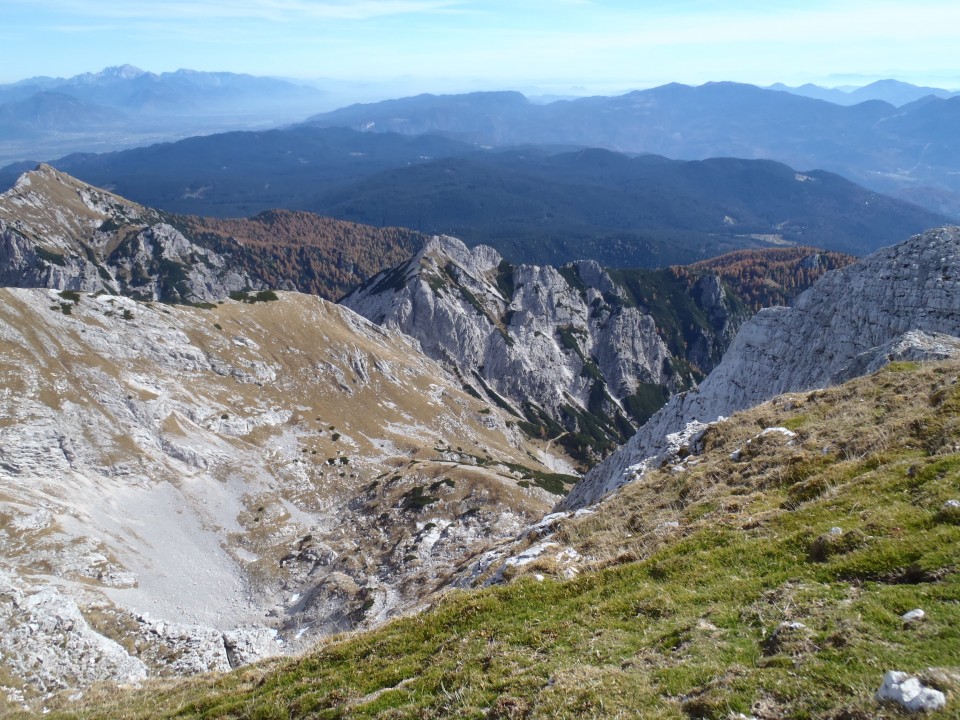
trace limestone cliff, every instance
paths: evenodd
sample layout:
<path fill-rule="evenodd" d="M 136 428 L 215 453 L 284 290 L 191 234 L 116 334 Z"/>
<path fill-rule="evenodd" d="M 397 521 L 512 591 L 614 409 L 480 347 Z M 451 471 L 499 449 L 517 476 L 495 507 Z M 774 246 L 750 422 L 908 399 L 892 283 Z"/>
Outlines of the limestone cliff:
<path fill-rule="evenodd" d="M 589 505 L 630 480 L 677 444 L 692 441 L 691 422 L 711 422 L 736 411 L 751 407 L 778 394 L 834 384 L 870 370 L 890 358 L 942 357 L 955 351 L 960 328 L 960 227 L 945 227 L 928 231 L 899 244 L 882 250 L 853 265 L 827 274 L 800 296 L 792 307 L 776 307 L 762 310 L 742 327 L 718 367 L 695 389 L 674 397 L 619 451 L 592 470 L 561 504 L 568 509 Z"/>
<path fill-rule="evenodd" d="M 426 354 L 453 369 L 470 392 L 489 398 L 510 411 L 528 433 L 554 438 L 585 463 L 601 458 L 665 401 L 669 393 L 686 387 L 698 376 L 694 362 L 709 370 L 732 336 L 739 317 L 728 291 L 715 275 L 699 278 L 687 298 L 697 315 L 684 329 L 688 335 L 671 348 L 650 309 L 596 262 L 586 261 L 560 267 L 509 264 L 494 250 L 484 245 L 471 249 L 452 237 L 435 237 L 410 261 L 371 279 L 340 302 L 377 323 L 415 337 Z"/>

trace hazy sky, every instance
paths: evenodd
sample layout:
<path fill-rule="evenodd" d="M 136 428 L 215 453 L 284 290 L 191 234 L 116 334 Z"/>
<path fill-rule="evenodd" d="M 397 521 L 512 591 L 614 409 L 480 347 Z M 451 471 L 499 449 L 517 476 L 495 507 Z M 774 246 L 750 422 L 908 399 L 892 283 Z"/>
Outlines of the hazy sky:
<path fill-rule="evenodd" d="M 154 72 L 188 68 L 291 77 L 383 80 L 405 77 L 447 87 L 535 87 L 560 93 L 575 87 L 594 92 L 647 87 L 672 81 L 695 83 L 725 79 L 763 84 L 816 82 L 824 85 L 863 84 L 883 76 L 951 88 L 960 87 L 960 2 L 956 0 L 806 0 L 802 2 L 682 0 L 663 2 L 603 0 L 0 0 L 0 83 L 37 75 L 68 76 L 126 62 Z"/>

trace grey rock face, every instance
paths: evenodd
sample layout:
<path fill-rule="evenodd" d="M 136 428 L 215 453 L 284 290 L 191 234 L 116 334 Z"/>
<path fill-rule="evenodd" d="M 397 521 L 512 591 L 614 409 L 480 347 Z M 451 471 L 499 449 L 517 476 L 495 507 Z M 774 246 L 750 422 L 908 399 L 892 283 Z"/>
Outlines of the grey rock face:
<path fill-rule="evenodd" d="M 938 359 L 956 352 L 960 330 L 960 227 L 937 228 L 879 252 L 840 271 L 829 273 L 799 297 L 794 306 L 764 309 L 742 327 L 720 364 L 698 388 L 672 398 L 621 450 L 593 469 L 562 503 L 566 509 L 588 505 L 642 473 L 645 460 L 663 452 L 668 437 L 694 421 L 709 422 L 760 403 L 781 393 L 829 385 L 868 372 L 893 359 Z"/>
<path fill-rule="evenodd" d="M 103 291 L 133 296 L 142 300 L 209 302 L 246 288 L 262 287 L 245 273 L 232 268 L 228 259 L 189 240 L 158 213 L 85 184 L 42 164 L 36 171 L 24 174 L 13 188 L 0 196 L 0 286 L 31 287 L 92 292 Z"/>
<path fill-rule="evenodd" d="M 23 678 L 41 693 L 45 694 L 68 688 L 87 685 L 104 680 L 126 683 L 135 683 L 147 678 L 147 668 L 140 660 L 129 655 L 122 646 L 94 631 L 83 617 L 74 599 L 62 593 L 54 586 L 34 587 L 23 583 L 13 576 L 0 570 L 0 624 L 4 629 L 0 636 L 0 652 L 8 669 L 14 674 Z"/>
<path fill-rule="evenodd" d="M 601 266 L 589 260 L 561 268 L 507 264 L 492 248 L 481 246 L 471 250 L 453 237 L 435 237 L 409 262 L 376 277 L 343 299 L 343 304 L 375 322 L 414 337 L 426 354 L 449 365 L 472 390 L 510 407 L 516 415 L 538 424 L 544 415 L 570 432 L 588 433 L 588 414 L 609 438 L 620 439 L 636 423 L 630 397 L 649 388 L 677 390 L 687 381 L 674 370 L 673 358 L 651 314 L 634 304 Z M 729 319 L 723 288 L 715 277 L 696 289 L 710 315 L 723 327 Z M 696 353 L 707 361 L 710 342 Z"/>

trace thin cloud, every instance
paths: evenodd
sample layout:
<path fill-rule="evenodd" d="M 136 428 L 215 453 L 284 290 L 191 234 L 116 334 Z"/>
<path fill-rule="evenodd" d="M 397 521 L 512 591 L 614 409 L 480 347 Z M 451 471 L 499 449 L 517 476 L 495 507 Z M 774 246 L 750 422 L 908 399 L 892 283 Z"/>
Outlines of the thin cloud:
<path fill-rule="evenodd" d="M 931 39 L 954 39 L 960 22 L 960 4 L 949 2 L 916 2 L 907 13 L 901 4 L 877 2 L 869 4 L 847 3 L 829 7 L 781 11 L 759 9 L 751 12 L 711 10 L 689 15 L 662 11 L 656 15 L 639 11 L 612 12 L 603 18 L 596 18 L 589 28 L 572 29 L 560 27 L 502 31 L 502 41 L 512 37 L 554 46 L 561 41 L 566 52 L 623 50 L 636 47 L 749 45 L 754 43 L 777 42 L 821 45 L 825 43 L 852 44 L 863 41 L 889 40 L 899 42 Z"/>
<path fill-rule="evenodd" d="M 243 19 L 293 22 L 314 19 L 361 20 L 394 15 L 406 15 L 450 11 L 462 4 L 460 0 L 255 0 L 196 0 L 192 2 L 148 3 L 131 3 L 124 0 L 102 0 L 93 3 L 82 0 L 18 0 L 22 5 L 41 6 L 54 11 L 85 17 L 106 18 L 118 20 L 150 19 L 168 21 L 210 19 Z"/>

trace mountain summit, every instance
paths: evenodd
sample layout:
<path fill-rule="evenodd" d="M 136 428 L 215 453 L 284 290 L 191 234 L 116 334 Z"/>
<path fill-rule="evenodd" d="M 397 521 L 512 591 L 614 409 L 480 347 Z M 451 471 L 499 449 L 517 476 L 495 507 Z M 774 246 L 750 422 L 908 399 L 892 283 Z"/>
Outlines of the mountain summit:
<path fill-rule="evenodd" d="M 13 188 L 0 196 L 0 284 L 16 287 L 42 287 L 89 291 L 103 290 L 149 300 L 205 302 L 222 298 L 230 293 L 259 286 L 248 274 L 235 268 L 223 255 L 189 241 L 171 222 L 170 217 L 81 182 L 44 164 L 35 171 L 23 175 Z"/>

